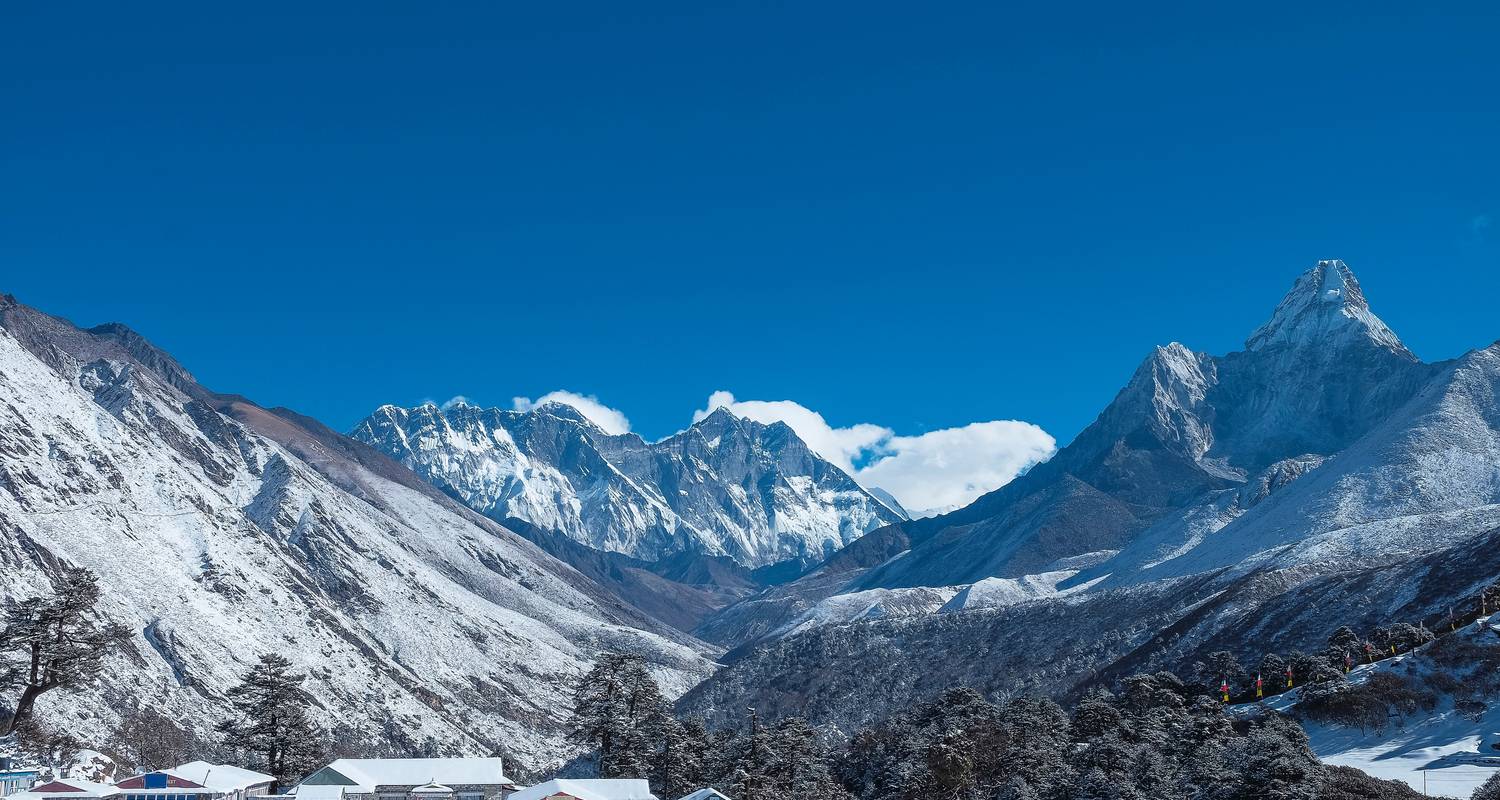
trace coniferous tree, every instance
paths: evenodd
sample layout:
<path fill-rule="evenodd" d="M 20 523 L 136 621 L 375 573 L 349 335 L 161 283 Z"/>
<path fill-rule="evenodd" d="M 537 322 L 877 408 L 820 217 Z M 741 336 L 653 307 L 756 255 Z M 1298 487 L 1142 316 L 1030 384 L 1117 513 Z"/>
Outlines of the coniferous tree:
<path fill-rule="evenodd" d="M 1366 642 L 1351 628 L 1347 626 L 1341 626 L 1329 637 L 1327 653 L 1329 661 L 1341 670 L 1346 663 L 1357 664 L 1363 660 L 1366 650 Z"/>
<path fill-rule="evenodd" d="M 1258 674 L 1263 679 L 1265 691 L 1267 695 L 1284 688 L 1284 679 L 1287 663 L 1283 658 L 1274 653 L 1266 653 L 1261 660 L 1258 667 Z"/>
<path fill-rule="evenodd" d="M 1208 673 L 1205 677 L 1212 682 L 1212 690 L 1218 690 L 1221 681 L 1228 681 L 1232 687 L 1242 683 L 1247 676 L 1246 672 L 1234 654 L 1228 651 L 1217 651 L 1209 654 L 1207 665 L 1209 669 Z"/>
<path fill-rule="evenodd" d="M 775 728 L 771 773 L 776 790 L 782 797 L 814 797 L 835 800 L 848 794 L 833 777 L 829 767 L 828 756 L 814 729 L 804 719 L 793 717 L 782 720 Z"/>
<path fill-rule="evenodd" d="M 1013 775 L 1020 777 L 1043 794 L 1050 794 L 1071 780 L 1073 770 L 1066 761 L 1070 740 L 1070 721 L 1063 709 L 1050 699 L 1023 697 L 1012 700 L 1001 709 L 999 720 L 1003 733 L 1003 743 L 999 760 L 1006 777 Z"/>
<path fill-rule="evenodd" d="M 103 670 L 105 657 L 128 638 L 129 630 L 124 626 L 97 619 L 96 607 L 101 593 L 97 578 L 87 569 L 66 566 L 55 582 L 52 596 L 8 602 L 4 610 L 0 643 L 0 687 L 19 686 L 21 690 L 13 712 L 0 728 L 0 736 L 12 733 L 29 719 L 39 696 L 55 689 L 71 689 L 86 685 Z"/>
<path fill-rule="evenodd" d="M 735 744 L 735 755 L 732 759 L 729 774 L 729 793 L 737 800 L 771 800 L 777 795 L 773 774 L 777 759 L 774 738 L 769 730 L 762 724 L 756 710 L 750 709 L 748 716 L 748 726 L 746 735 Z"/>
<path fill-rule="evenodd" d="M 599 775 L 606 778 L 646 778 L 658 765 L 658 753 L 669 715 L 665 700 L 641 657 L 629 654 L 604 653 L 575 688 L 571 739 L 597 752 Z"/>
<path fill-rule="evenodd" d="M 291 672 L 291 662 L 279 654 L 267 654 L 247 672 L 241 684 L 230 690 L 229 700 L 236 714 L 217 726 L 226 746 L 246 752 L 251 758 L 251 766 L 275 776 L 278 786 L 286 786 L 318 766 L 325 753 L 326 745 L 322 735 L 309 718 L 310 698 L 300 686 L 307 676 Z"/>
<path fill-rule="evenodd" d="M 995 795 L 994 800 L 1041 800 L 1041 796 L 1023 779 L 1017 776 L 1008 780 Z"/>
<path fill-rule="evenodd" d="M 1310 749 L 1306 735 L 1297 723 L 1274 714 L 1256 724 L 1247 736 L 1235 739 L 1220 751 L 1229 777 L 1211 796 L 1216 800 L 1317 800 L 1325 769 Z"/>
<path fill-rule="evenodd" d="M 1118 729 L 1123 719 L 1121 712 L 1116 708 L 1114 696 L 1106 689 L 1098 688 L 1086 695 L 1076 706 L 1071 730 L 1076 741 L 1085 742 L 1091 741 Z"/>
<path fill-rule="evenodd" d="M 652 761 L 651 782 L 659 794 L 668 797 L 680 797 L 708 784 L 707 763 L 710 757 L 710 738 L 702 723 L 696 720 L 680 722 L 668 714 L 663 714 L 653 726 L 655 750 Z"/>

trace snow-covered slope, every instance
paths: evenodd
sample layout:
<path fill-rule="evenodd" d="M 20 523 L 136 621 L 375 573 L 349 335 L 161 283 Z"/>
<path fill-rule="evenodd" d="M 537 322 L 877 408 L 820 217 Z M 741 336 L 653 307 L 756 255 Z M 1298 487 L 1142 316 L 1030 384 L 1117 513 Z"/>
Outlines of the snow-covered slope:
<path fill-rule="evenodd" d="M 1369 310 L 1358 284 L 1342 262 L 1322 262 L 1302 276 L 1243 352 L 1213 358 L 1174 344 L 1155 350 L 1098 420 L 1048 462 L 962 510 L 935 519 L 910 521 L 872 532 L 802 578 L 731 606 L 705 621 L 699 634 L 735 649 L 731 665 L 691 692 L 683 707 L 705 713 L 774 703 L 777 691 L 803 698 L 853 697 L 850 709 L 807 700 L 799 714 L 846 729 L 957 684 L 998 695 L 1039 690 L 1062 696 L 1146 670 L 1184 669 L 1213 650 L 1231 650 L 1244 659 L 1321 647 L 1335 627 L 1428 619 L 1500 573 L 1500 345 L 1446 363 L 1421 364 Z M 969 586 L 936 613 L 856 614 L 881 590 L 940 589 Z"/>
<path fill-rule="evenodd" d="M 738 417 L 721 408 L 681 433 L 652 444 L 633 434 L 609 435 L 569 406 L 553 403 L 525 412 L 488 409 L 460 403 L 441 409 L 431 404 L 406 409 L 385 405 L 357 426 L 351 436 L 378 448 L 476 510 L 498 520 L 515 517 L 594 547 L 652 561 L 681 552 L 727 555 L 748 566 L 761 566 L 793 558 L 819 560 L 870 530 L 903 519 L 837 467 L 816 455 L 783 422 L 766 425 Z"/>
<path fill-rule="evenodd" d="M 1240 574 L 1259 569 L 1311 565 L 1347 569 L 1410 558 L 1448 546 L 1500 525 L 1500 344 L 1472 352 L 1444 368 L 1418 395 L 1349 447 L 1330 458 L 1312 456 L 1281 462 L 1244 487 L 1216 494 L 1156 524 L 1096 573 L 1109 573 L 1111 586 L 1228 567 Z"/>
<path fill-rule="evenodd" d="M 1248 718 L 1269 710 L 1300 717 L 1314 751 L 1325 763 L 1356 768 L 1380 779 L 1401 781 L 1434 797 L 1467 798 L 1491 776 L 1500 771 L 1500 705 L 1483 702 L 1461 713 L 1454 695 L 1439 693 L 1435 707 L 1393 719 L 1384 728 L 1363 730 L 1306 718 L 1299 707 L 1299 691 L 1291 691 L 1258 704 L 1236 707 L 1235 713 Z M 1375 675 L 1383 673 L 1412 678 L 1424 686 L 1447 685 L 1432 679 L 1439 671 L 1468 685 L 1496 680 L 1471 674 L 1473 665 L 1460 665 L 1458 669 L 1438 665 L 1430 655 L 1433 643 L 1418 650 L 1372 664 L 1359 665 L 1347 676 L 1350 686 L 1363 686 Z M 1485 617 L 1457 632 L 1454 636 L 1483 645 L 1500 645 L 1500 633 L 1490 626 L 1491 618 Z"/>
<path fill-rule="evenodd" d="M 1340 452 L 1386 422 L 1444 369 L 1419 362 L 1370 310 L 1356 278 L 1342 261 L 1322 261 L 1299 277 L 1266 324 L 1251 335 L 1243 351 L 1220 357 L 1194 352 L 1176 342 L 1154 350 L 1099 418 L 1048 462 L 952 514 L 900 524 L 911 544 L 910 555 L 864 575 L 855 589 L 965 584 L 991 577 L 1018 577 L 1039 572 L 1056 559 L 1107 549 L 1126 549 L 1153 525 L 1186 525 L 1178 516 L 1210 501 L 1217 494 Z"/>
<path fill-rule="evenodd" d="M 571 684 L 603 649 L 642 653 L 670 693 L 683 692 L 711 670 L 702 645 L 670 631 L 607 597 L 596 585 L 511 532 L 455 503 L 381 455 L 287 411 L 269 412 L 239 398 L 209 394 L 169 357 L 121 325 L 83 331 L 0 297 L 0 598 L 42 593 L 62 562 L 95 571 L 104 589 L 101 611 L 135 631 L 130 645 L 89 691 L 44 695 L 38 714 L 90 741 L 103 741 L 126 709 L 148 704 L 206 734 L 223 712 L 225 692 L 260 654 L 279 651 L 308 673 L 323 724 L 349 726 L 357 735 L 397 743 L 432 737 L 474 753 L 502 750 L 536 766 L 566 755 L 563 726 Z"/>

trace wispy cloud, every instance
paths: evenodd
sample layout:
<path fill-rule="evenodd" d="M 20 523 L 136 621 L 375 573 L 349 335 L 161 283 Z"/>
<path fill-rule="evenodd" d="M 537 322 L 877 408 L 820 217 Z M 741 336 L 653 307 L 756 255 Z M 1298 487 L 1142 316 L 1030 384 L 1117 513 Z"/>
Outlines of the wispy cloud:
<path fill-rule="evenodd" d="M 631 424 L 623 412 L 605 405 L 597 397 L 564 390 L 556 390 L 548 393 L 534 400 L 524 397 L 513 397 L 513 407 L 518 411 L 529 411 L 550 403 L 558 403 L 572 407 L 604 431 L 616 435 L 627 433 L 631 430 Z"/>

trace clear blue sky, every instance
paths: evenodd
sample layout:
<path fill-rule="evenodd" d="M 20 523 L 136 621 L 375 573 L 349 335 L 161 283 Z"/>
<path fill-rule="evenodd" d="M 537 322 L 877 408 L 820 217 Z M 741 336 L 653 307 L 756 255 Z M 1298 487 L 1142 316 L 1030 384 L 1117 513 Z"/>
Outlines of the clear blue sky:
<path fill-rule="evenodd" d="M 997 417 L 1033 420 L 1065 442 L 1094 417 L 1152 345 L 1174 340 L 1219 353 L 1235 348 L 1315 259 L 1341 257 L 1356 269 L 1376 310 L 1424 359 L 1448 358 L 1500 336 L 1500 21 L 1494 3 L 1293 5 L 751 3 L 609 3 L 280 5 L 32 4 L 7 7 L 0 43 L 0 289 L 81 324 L 123 320 L 168 348 L 211 387 L 298 409 L 345 430 L 376 405 L 462 395 L 492 405 L 561 388 L 598 395 L 651 437 L 681 428 L 716 388 L 747 398 L 798 400 L 840 425 L 874 421 L 907 434 Z"/>

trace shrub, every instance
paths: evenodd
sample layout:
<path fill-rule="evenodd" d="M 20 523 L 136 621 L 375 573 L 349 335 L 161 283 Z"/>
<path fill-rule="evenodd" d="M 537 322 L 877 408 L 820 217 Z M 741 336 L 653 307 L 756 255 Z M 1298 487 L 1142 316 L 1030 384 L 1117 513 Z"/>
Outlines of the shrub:
<path fill-rule="evenodd" d="M 1479 700 L 1468 698 L 1455 700 L 1455 709 L 1462 717 L 1478 723 L 1487 710 L 1487 704 Z"/>
<path fill-rule="evenodd" d="M 1424 796 L 1402 782 L 1379 780 L 1353 768 L 1340 766 L 1329 768 L 1318 796 L 1320 800 L 1413 800 Z"/>

